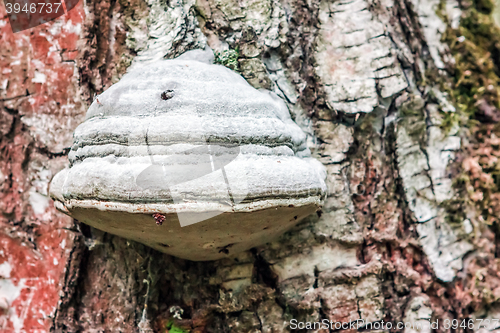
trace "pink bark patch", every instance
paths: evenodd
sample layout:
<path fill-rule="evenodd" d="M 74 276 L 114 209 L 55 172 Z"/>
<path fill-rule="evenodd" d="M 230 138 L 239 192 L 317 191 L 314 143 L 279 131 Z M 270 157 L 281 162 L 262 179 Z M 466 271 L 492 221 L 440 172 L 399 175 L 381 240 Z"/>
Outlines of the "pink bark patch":
<path fill-rule="evenodd" d="M 13 132 L 12 138 L 0 135 L 0 152 L 3 157 L 0 161 L 0 215 L 0 332 L 48 332 L 52 324 L 64 284 L 65 274 L 73 246 L 75 233 L 68 230 L 73 224 L 71 219 L 56 211 L 52 204 L 47 198 L 46 188 L 50 179 L 44 176 L 44 172 L 53 176 L 64 163 L 63 158 L 50 159 L 42 152 L 47 151 L 57 153 L 69 145 L 72 131 L 83 116 L 82 106 L 76 93 L 77 89 L 74 74 L 77 43 L 84 18 L 84 11 L 81 0 L 69 13 L 43 25 L 17 33 L 13 33 L 3 5 L 0 6 L 0 104 L 9 109 L 17 121 L 5 124 L 5 130 Z M 28 118 L 34 119 L 30 124 Z"/>
<path fill-rule="evenodd" d="M 64 277 L 65 267 L 73 244 L 72 233 L 66 230 L 54 230 L 49 234 L 38 237 L 34 242 L 37 246 L 36 250 L 26 243 L 0 233 L 0 329 L 15 332 L 35 330 L 48 331 L 59 299 L 60 283 Z"/>

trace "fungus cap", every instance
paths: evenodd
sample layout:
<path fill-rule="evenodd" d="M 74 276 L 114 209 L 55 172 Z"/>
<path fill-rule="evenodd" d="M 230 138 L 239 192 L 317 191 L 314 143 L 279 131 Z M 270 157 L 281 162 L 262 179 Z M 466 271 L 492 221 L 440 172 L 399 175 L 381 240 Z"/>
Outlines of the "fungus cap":
<path fill-rule="evenodd" d="M 214 260 L 269 242 L 315 211 L 321 206 L 326 191 L 324 167 L 320 162 L 311 157 L 305 141 L 306 136 L 290 117 L 287 107 L 279 97 L 272 93 L 254 89 L 242 77 L 225 67 L 194 60 L 179 58 L 159 61 L 131 71 L 97 98 L 88 110 L 85 121 L 74 131 L 74 142 L 69 155 L 70 165 L 55 176 L 49 191 L 58 209 L 78 220 L 101 230 L 143 243 L 165 253 L 191 260 Z"/>

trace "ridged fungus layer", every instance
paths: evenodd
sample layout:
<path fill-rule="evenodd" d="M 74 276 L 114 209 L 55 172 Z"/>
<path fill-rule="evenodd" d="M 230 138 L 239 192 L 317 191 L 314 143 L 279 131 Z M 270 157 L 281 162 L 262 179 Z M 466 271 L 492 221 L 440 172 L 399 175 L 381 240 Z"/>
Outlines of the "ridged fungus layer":
<path fill-rule="evenodd" d="M 214 260 L 269 242 L 321 207 L 326 192 L 325 171 L 321 163 L 310 156 L 304 133 L 293 121 L 284 102 L 272 92 L 255 90 L 238 74 L 225 67 L 182 57 L 176 59 L 158 61 L 132 70 L 118 82 L 96 98 L 88 110 L 85 121 L 74 131 L 74 142 L 69 155 L 70 165 L 55 176 L 51 184 L 50 193 L 58 209 L 82 222 L 104 231 L 143 243 L 165 253 L 191 260 Z"/>

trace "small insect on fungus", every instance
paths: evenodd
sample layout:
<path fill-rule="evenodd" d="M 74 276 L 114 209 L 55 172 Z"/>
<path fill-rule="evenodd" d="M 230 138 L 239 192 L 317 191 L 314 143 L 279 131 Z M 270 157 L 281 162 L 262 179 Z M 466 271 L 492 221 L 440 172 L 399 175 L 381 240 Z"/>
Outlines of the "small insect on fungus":
<path fill-rule="evenodd" d="M 158 213 L 156 213 L 152 215 L 155 220 L 157 225 L 162 225 L 165 220 L 165 215 Z"/>
<path fill-rule="evenodd" d="M 97 102 L 98 105 L 100 106 L 104 105 L 99 101 L 98 96 L 98 95 L 96 92 L 94 95 L 94 101 Z"/>
<path fill-rule="evenodd" d="M 164 100 L 168 100 L 174 97 L 174 91 L 170 89 L 166 90 L 161 93 L 161 99 Z"/>

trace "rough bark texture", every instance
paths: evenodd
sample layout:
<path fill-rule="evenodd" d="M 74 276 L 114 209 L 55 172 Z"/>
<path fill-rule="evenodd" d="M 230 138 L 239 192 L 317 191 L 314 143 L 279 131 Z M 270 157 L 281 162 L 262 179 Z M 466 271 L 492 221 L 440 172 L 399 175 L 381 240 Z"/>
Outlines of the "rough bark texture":
<path fill-rule="evenodd" d="M 440 319 L 499 318 L 500 286 L 498 251 L 500 199 L 497 159 L 500 155 L 498 95 L 500 91 L 500 35 L 489 16 L 493 6 L 487 1 L 417 0 L 196 0 L 88 0 L 55 21 L 14 35 L 0 6 L 0 199 L 0 329 L 17 332 L 35 329 L 60 332 L 290 332 L 290 319 L 313 322 L 325 319 L 342 322 L 360 319 L 372 322 L 426 321 Z M 241 73 L 254 87 L 271 89 L 285 100 L 293 117 L 308 136 L 309 148 L 328 170 L 328 198 L 321 213 L 308 218 L 278 240 L 234 257 L 212 262 L 190 262 L 156 252 L 148 247 L 88 228 L 55 211 L 46 191 L 52 175 L 65 166 L 74 128 L 83 120 L 84 113 L 94 96 L 118 81 L 130 66 L 155 59 L 176 57 L 186 51 L 207 46 L 213 49 L 219 62 Z M 308 332 L 327 332 L 321 329 L 303 329 Z M 451 331 L 440 325 L 438 332 Z"/>

